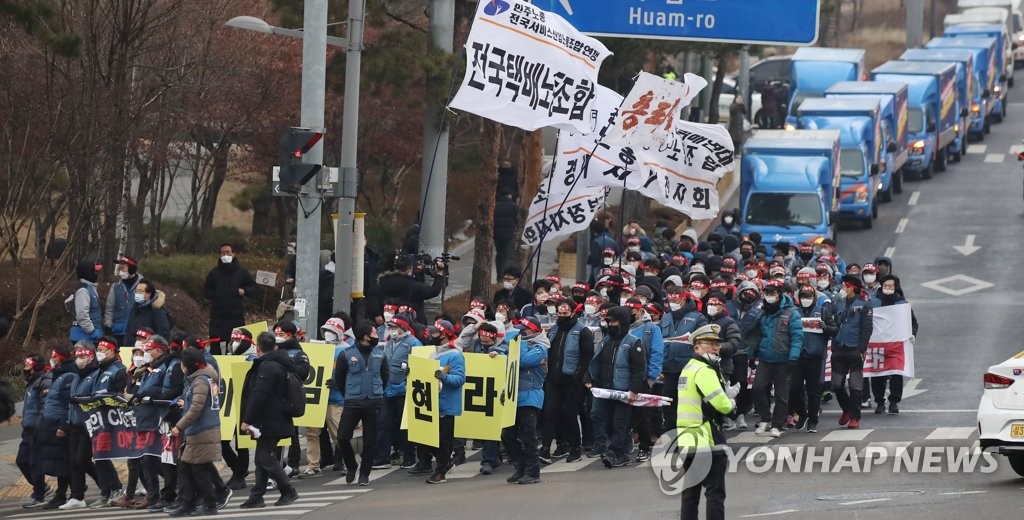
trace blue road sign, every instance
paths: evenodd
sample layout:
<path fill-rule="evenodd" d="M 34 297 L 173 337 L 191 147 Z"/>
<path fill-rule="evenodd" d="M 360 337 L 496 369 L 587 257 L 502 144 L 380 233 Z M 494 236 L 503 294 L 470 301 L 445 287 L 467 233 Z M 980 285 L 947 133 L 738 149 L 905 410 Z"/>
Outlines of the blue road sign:
<path fill-rule="evenodd" d="M 817 40 L 820 0 L 532 0 L 538 7 L 559 14 L 581 31 L 596 36 L 694 40 L 764 44 L 811 45 Z"/>

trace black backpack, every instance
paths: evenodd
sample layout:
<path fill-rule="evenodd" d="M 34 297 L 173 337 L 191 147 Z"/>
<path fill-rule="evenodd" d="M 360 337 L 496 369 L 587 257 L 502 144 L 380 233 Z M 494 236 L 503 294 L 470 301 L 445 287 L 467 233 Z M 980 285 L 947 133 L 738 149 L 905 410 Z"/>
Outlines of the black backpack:
<path fill-rule="evenodd" d="M 284 391 L 282 395 L 282 410 L 288 416 L 293 418 L 302 417 L 305 413 L 306 399 L 304 386 L 302 381 L 291 371 L 279 364 L 284 371 L 286 378 Z"/>

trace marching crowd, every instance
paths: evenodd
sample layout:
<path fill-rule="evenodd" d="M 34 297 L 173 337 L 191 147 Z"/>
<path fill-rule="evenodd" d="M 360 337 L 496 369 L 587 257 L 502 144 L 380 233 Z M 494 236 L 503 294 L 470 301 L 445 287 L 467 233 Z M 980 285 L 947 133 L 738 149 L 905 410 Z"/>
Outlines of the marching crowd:
<path fill-rule="evenodd" d="M 215 514 L 237 490 L 250 488 L 242 508 L 264 507 L 263 494 L 275 487 L 281 495 L 274 505 L 289 505 L 299 497 L 290 479 L 316 478 L 328 469 L 343 472 L 348 483 L 368 484 L 371 470 L 397 465 L 436 484 L 465 459 L 468 442 L 482 451 L 479 471 L 488 476 L 507 462 L 515 468 L 508 483 L 537 484 L 541 465 L 599 457 L 608 469 L 649 461 L 655 441 L 665 430 L 706 424 L 712 439 L 724 439 L 722 431 L 745 430 L 751 417 L 756 435 L 779 437 L 788 431 L 818 431 L 821 404 L 835 398 L 842 409 L 839 426 L 859 428 L 862 408 L 875 404 L 875 413 L 898 413 L 902 390 L 901 376 L 863 378 L 863 366 L 875 308 L 906 301 L 890 258 L 879 257 L 862 264 L 845 262 L 830 239 L 798 244 L 763 244 L 758 236 L 740 237 L 733 213 L 725 213 L 721 225 L 703 241 L 690 229 L 678 237 L 666 227 L 651 241 L 636 223 L 625 227 L 622 240 L 615 240 L 601 221 L 592 225 L 593 272 L 589 280 L 564 286 L 558 276 L 535 279 L 527 290 L 521 270 L 507 266 L 494 297 L 474 296 L 464 315 L 436 315 L 429 326 L 411 285 L 403 285 L 409 298 L 390 296 L 373 319 L 352 323 L 345 313 L 334 313 L 315 334 L 334 347 L 335 364 L 324 428 L 305 428 L 305 469 L 294 419 L 302 414 L 303 392 L 295 398 L 294 383 L 307 381 L 311 365 L 300 344 L 306 333 L 287 320 L 256 336 L 244 327 L 243 299 L 253 291 L 252 280 L 225 243 L 218 267 L 207 276 L 207 295 L 214 303 L 210 322 L 229 337 L 204 341 L 177 329 L 163 307 L 165 297 L 129 257 L 118 259 L 118 277 L 102 306 L 97 289 L 98 266 L 87 260 L 77 265 L 78 287 L 66 303 L 74 321 L 68 341 L 52 347 L 49 360 L 35 354 L 25 360 L 24 434 L 16 462 L 34 491 L 24 506 L 63 510 L 120 506 L 179 516 Z M 506 356 L 514 330 L 521 338 L 516 421 L 497 441 L 456 439 L 453 419 L 463 411 L 464 353 Z M 429 344 L 438 363 L 440 430 L 438 449 L 411 443 L 401 425 L 412 348 Z M 104 405 L 130 408 L 139 442 L 155 440 L 171 457 L 146 455 L 128 461 L 128 480 L 123 485 L 111 460 L 94 460 L 86 420 L 98 399 Z M 255 439 L 255 484 L 248 486 L 250 451 L 220 437 L 221 382 L 214 352 L 253 361 L 241 387 L 240 432 Z M 711 367 L 733 406 L 680 400 L 692 359 Z M 670 407 L 630 406 L 644 394 L 662 395 L 674 401 Z M 625 400 L 594 398 L 593 388 L 626 393 Z M 87 475 L 97 484 L 101 497 L 86 504 Z M 357 460 L 351 439 L 361 423 L 362 457 Z M 132 346 L 131 362 L 125 367 L 118 354 L 119 345 Z M 831 342 L 831 381 L 824 380 L 826 345 Z M 222 459 L 232 475 L 224 482 L 213 463 Z M 47 484 L 46 476 L 56 477 L 56 490 Z M 290 447 L 277 447 L 287 437 Z"/>

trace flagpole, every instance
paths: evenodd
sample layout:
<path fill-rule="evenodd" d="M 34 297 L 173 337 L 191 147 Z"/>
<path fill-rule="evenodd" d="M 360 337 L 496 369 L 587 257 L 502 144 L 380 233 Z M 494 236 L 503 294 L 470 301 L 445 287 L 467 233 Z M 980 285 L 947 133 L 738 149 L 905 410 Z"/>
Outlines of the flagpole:
<path fill-rule="evenodd" d="M 546 221 L 549 204 L 551 196 L 551 191 L 553 179 L 557 164 L 559 143 L 560 139 L 560 130 L 558 130 L 556 136 L 556 142 L 553 154 L 552 162 L 549 169 L 548 178 L 548 184 L 546 193 L 544 209 L 542 215 Z M 534 280 L 539 279 L 540 269 L 540 258 L 543 241 L 549 227 L 545 222 L 542 226 L 541 235 L 537 246 L 535 252 L 537 259 L 534 272 Z M 572 188 L 571 187 L 566 197 L 566 201 Z"/>

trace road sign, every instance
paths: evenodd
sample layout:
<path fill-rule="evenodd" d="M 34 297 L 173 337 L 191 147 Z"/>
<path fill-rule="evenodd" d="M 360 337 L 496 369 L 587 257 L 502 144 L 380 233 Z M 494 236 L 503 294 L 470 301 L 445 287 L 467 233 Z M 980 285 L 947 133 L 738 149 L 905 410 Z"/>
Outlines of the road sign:
<path fill-rule="evenodd" d="M 327 172 L 324 184 L 320 185 L 319 190 L 319 195 L 325 197 L 340 197 L 341 192 L 340 185 L 340 176 L 338 167 L 332 167 L 321 170 Z M 296 195 L 280 189 L 280 167 L 274 166 L 272 170 L 272 182 L 273 196 L 287 196 L 292 197 Z"/>
<path fill-rule="evenodd" d="M 544 0 L 533 0 L 535 5 L 562 16 L 578 29 L 591 35 L 659 39 L 676 39 L 761 44 L 811 45 L 817 40 L 820 0 Z"/>
<path fill-rule="evenodd" d="M 276 278 L 277 274 L 273 272 L 258 270 L 256 273 L 255 280 L 257 284 L 272 287 L 276 286 Z"/>

